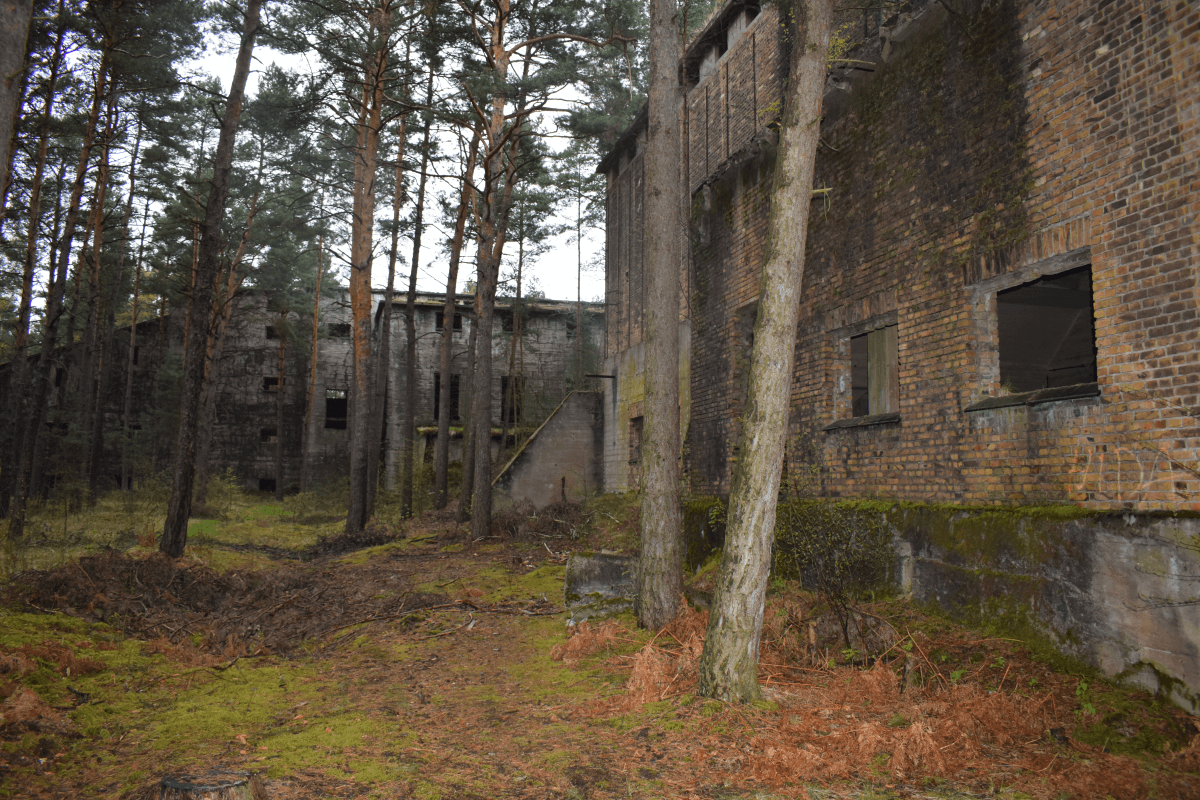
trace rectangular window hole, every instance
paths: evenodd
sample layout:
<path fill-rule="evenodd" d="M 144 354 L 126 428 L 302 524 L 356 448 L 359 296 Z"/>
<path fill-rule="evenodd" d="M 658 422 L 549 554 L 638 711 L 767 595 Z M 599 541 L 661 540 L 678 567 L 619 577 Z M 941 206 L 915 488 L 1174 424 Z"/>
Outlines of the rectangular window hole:
<path fill-rule="evenodd" d="M 899 410 L 898 349 L 897 326 L 891 325 L 850 338 L 851 417 L 858 417 L 895 412 Z"/>
<path fill-rule="evenodd" d="M 1097 376 L 1091 274 L 1089 266 L 1045 277 L 998 293 L 996 306 L 998 327 L 1001 394 L 1013 394 L 1094 382 Z"/>
<path fill-rule="evenodd" d="M 449 417 L 451 421 L 460 420 L 460 376 L 452 373 L 450 382 Z M 441 386 L 441 373 L 435 373 L 434 382 L 433 415 L 434 420 L 438 420 L 440 416 Z"/>
<path fill-rule="evenodd" d="M 454 313 L 453 330 L 456 331 L 461 331 L 463 328 L 462 314 L 458 313 Z M 442 330 L 444 327 L 445 316 L 444 312 L 440 311 L 436 313 L 435 325 L 437 330 Z"/>
<path fill-rule="evenodd" d="M 329 429 L 347 429 L 348 404 L 347 391 L 331 389 L 326 391 L 324 428 Z"/>

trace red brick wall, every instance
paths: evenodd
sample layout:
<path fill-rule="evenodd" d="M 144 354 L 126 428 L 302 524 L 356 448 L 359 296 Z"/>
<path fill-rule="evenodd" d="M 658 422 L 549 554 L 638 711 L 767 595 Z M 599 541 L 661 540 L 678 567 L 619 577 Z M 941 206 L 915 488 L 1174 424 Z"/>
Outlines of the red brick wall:
<path fill-rule="evenodd" d="M 947 17 L 936 4 L 889 49 L 892 59 L 828 98 L 817 184 L 831 189 L 827 204 L 814 200 L 799 334 L 788 477 L 828 494 L 983 504 L 1075 501 L 1097 508 L 1200 509 L 1197 417 L 1200 393 L 1196 282 L 1200 253 L 1200 9 L 1189 3 L 999 2 L 964 17 Z M 745 100 L 745 91 L 723 93 L 726 81 L 742 84 L 736 65 L 780 58 L 780 44 L 767 39 L 766 11 L 737 46 L 754 44 L 754 60 L 733 50 L 689 96 L 692 200 L 692 418 L 686 462 L 695 490 L 727 492 L 748 335 L 762 257 L 771 150 L 734 121 L 713 123 L 713 98 Z M 1070 257 L 1092 266 L 1099 397 L 972 412 L 966 406 L 1000 392 L 994 292 L 1034 278 Z M 893 314 L 899 331 L 900 422 L 830 431 L 822 429 L 847 412 L 848 337 Z M 697 135 L 700 89 L 705 89 L 707 142 Z M 767 107 L 765 90 L 752 103 Z"/>

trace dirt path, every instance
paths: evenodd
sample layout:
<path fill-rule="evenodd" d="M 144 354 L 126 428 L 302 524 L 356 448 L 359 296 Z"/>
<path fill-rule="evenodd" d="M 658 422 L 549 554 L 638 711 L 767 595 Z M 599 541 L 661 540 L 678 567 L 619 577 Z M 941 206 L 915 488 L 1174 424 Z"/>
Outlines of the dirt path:
<path fill-rule="evenodd" d="M 1007 797 L 1198 797 L 1200 753 L 1194 719 L 1098 682 L 1053 672 L 1018 643 L 993 640 L 920 615 L 900 602 L 875 609 L 904 634 L 869 670 L 838 663 L 836 655 L 806 651 L 798 623 L 820 618 L 810 599 L 781 589 L 772 596 L 762 667 L 768 702 L 733 708 L 694 697 L 694 672 L 705 612 L 691 612 L 653 641 L 627 618 L 588 627 L 569 639 L 561 606 L 566 540 L 464 543 L 450 523 L 435 521 L 390 544 L 300 564 L 286 557 L 266 568 L 218 572 L 193 562 L 107 554 L 17 580 L 0 621 L 0 671 L 3 693 L 0 798 L 156 797 L 159 777 L 216 767 L 262 772 L 269 798 L 379 797 L 384 798 L 722 798 L 1002 796 Z"/>

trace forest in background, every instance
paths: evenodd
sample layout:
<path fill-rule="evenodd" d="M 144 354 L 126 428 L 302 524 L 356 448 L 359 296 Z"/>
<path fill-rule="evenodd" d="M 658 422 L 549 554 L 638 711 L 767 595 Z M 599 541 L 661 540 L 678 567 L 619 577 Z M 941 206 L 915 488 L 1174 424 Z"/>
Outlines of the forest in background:
<path fill-rule="evenodd" d="M 382 412 L 382 371 L 390 347 L 413 347 L 411 306 L 403 342 L 372 335 L 370 290 L 413 291 L 430 251 L 447 267 L 443 279 L 449 299 L 456 291 L 475 291 L 474 326 L 480 339 L 490 334 L 496 292 L 520 298 L 532 264 L 566 230 L 574 244 L 603 222 L 603 178 L 594 174 L 596 162 L 644 104 L 646 9 L 641 2 L 32 2 L 23 60 L 6 83 L 13 105 L 11 137 L 0 176 L 0 363 L 6 363 L 7 414 L 0 425 L 0 514 L 8 518 L 8 537 L 21 538 L 29 504 L 46 495 L 53 485 L 87 505 L 112 486 L 99 455 L 106 445 L 123 454 L 120 486 L 156 475 L 175 484 L 163 550 L 180 553 L 196 474 L 196 456 L 204 451 L 207 379 L 241 294 L 255 293 L 278 318 L 293 351 L 310 354 L 322 332 L 313 315 L 323 291 L 350 290 L 355 372 L 349 399 L 352 495 L 347 528 L 361 528 L 370 517 L 379 472 L 379 443 L 366 433 Z M 163 400 L 152 419 L 133 419 L 130 400 L 138 323 L 175 314 L 186 320 L 183 358 L 166 362 L 160 370 Z M 126 398 L 117 441 L 106 441 L 100 386 L 126 375 Z M 412 410 L 406 420 L 402 494 L 412 509 Z M 439 507 L 448 502 L 447 454 L 437 451 L 435 494 Z M 713 3 L 685 4 L 681 37 L 702 23 Z M 467 465 L 463 506 L 473 478 L 491 473 L 487 446 Z M 231 87 L 206 74 L 197 65 L 237 61 Z M 491 505 L 486 479 L 473 499 L 478 524 L 487 526 Z M 488 348 L 480 348 L 474 386 L 489 386 L 492 372 Z M 172 463 L 148 456 L 148 440 L 163 443 Z M 241 98 L 249 69 L 259 70 L 254 93 Z M 487 415 L 479 392 L 470 419 Z M 302 71 L 269 64 L 272 54 Z"/>

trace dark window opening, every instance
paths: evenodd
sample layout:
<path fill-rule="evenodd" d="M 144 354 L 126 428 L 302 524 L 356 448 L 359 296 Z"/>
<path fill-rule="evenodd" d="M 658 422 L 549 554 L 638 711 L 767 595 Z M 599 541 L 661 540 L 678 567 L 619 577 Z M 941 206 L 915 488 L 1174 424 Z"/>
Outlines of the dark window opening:
<path fill-rule="evenodd" d="M 278 334 L 276 328 L 273 326 L 266 326 L 266 339 L 270 340 L 279 339 Z"/>
<path fill-rule="evenodd" d="M 1096 380 L 1096 356 L 1090 266 L 1047 277 L 998 293 L 996 303 L 999 341 L 1000 379 L 1002 393 L 1020 393 L 1092 382 Z"/>
<path fill-rule="evenodd" d="M 858 417 L 899 411 L 898 345 L 897 326 L 890 325 L 850 339 L 851 372 L 851 416 Z"/>
<path fill-rule="evenodd" d="M 455 312 L 453 320 L 453 331 L 461 331 L 463 328 L 462 314 L 456 313 Z M 436 313 L 436 318 L 435 325 L 437 330 L 442 330 L 444 327 L 444 323 L 445 317 L 444 312 L 440 311 Z"/>
<path fill-rule="evenodd" d="M 260 430 L 260 441 L 264 443 L 275 443 L 277 440 L 277 430 L 274 428 L 264 428 Z"/>
<path fill-rule="evenodd" d="M 276 488 L 276 480 L 273 478 L 259 478 L 259 491 L 264 492 L 275 492 Z"/>
<path fill-rule="evenodd" d="M 132 365 L 139 365 L 139 359 L 141 346 L 135 345 L 132 356 Z"/>
<path fill-rule="evenodd" d="M 644 425 L 644 417 L 640 416 L 629 419 L 629 432 L 628 436 L 629 448 L 629 464 L 640 462 L 642 446 Z"/>
<path fill-rule="evenodd" d="M 325 402 L 325 417 L 324 428 L 329 429 L 347 429 L 348 403 L 346 390 L 327 390 Z"/>
<path fill-rule="evenodd" d="M 509 424 L 516 424 L 522 422 L 524 418 L 525 377 L 521 376 L 502 376 L 501 381 L 502 398 L 501 409 L 501 419 Z"/>
<path fill-rule="evenodd" d="M 331 338 L 341 338 L 345 339 L 351 337 L 351 323 L 334 323 L 329 325 L 329 334 Z"/>
<path fill-rule="evenodd" d="M 574 339 L 578 332 L 578 327 L 576 319 L 568 319 L 566 323 L 566 335 L 567 339 Z"/>
<path fill-rule="evenodd" d="M 63 377 L 66 369 L 60 367 L 56 367 L 54 374 L 54 380 L 53 385 L 57 388 L 62 386 Z"/>
<path fill-rule="evenodd" d="M 282 381 L 277 377 L 263 377 L 263 391 L 268 392 L 278 392 Z"/>
<path fill-rule="evenodd" d="M 451 373 L 449 404 L 449 420 L 454 421 L 460 419 L 460 375 Z M 435 373 L 434 379 L 433 418 L 437 421 L 440 417 L 441 381 L 440 373 Z"/>
<path fill-rule="evenodd" d="M 500 322 L 501 331 L 510 333 L 513 332 L 514 327 L 513 324 L 513 313 L 505 313 L 503 314 L 496 314 Z"/>

